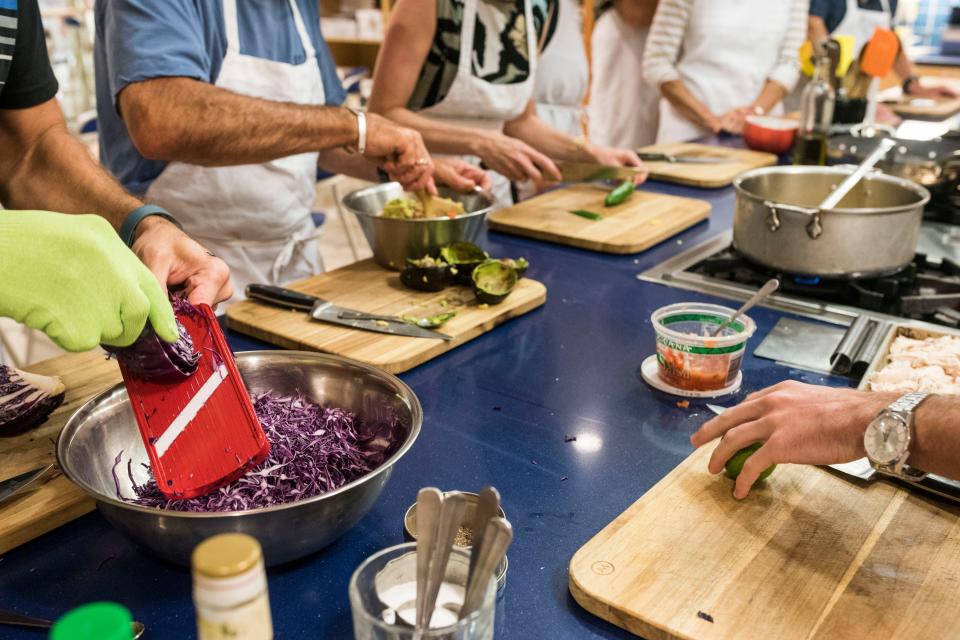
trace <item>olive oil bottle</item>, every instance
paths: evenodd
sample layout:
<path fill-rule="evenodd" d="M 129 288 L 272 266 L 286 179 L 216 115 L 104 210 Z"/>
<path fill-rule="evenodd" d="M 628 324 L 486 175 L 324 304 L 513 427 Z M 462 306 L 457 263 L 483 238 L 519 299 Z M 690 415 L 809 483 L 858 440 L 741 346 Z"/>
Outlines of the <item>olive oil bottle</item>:
<path fill-rule="evenodd" d="M 834 88 L 830 80 L 830 57 L 820 54 L 817 59 L 817 63 L 813 79 L 803 90 L 801 101 L 801 118 L 794 149 L 794 165 L 826 165 L 826 149 L 832 123 L 836 97 Z"/>

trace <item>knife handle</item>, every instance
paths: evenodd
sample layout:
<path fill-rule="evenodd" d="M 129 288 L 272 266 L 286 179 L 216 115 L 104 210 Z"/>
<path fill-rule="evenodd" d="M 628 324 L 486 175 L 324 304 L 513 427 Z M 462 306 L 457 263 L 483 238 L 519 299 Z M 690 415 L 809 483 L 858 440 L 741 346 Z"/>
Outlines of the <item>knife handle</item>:
<path fill-rule="evenodd" d="M 319 299 L 311 295 L 280 287 L 262 284 L 250 284 L 245 288 L 245 293 L 248 298 L 265 302 L 278 306 L 311 312 Z"/>

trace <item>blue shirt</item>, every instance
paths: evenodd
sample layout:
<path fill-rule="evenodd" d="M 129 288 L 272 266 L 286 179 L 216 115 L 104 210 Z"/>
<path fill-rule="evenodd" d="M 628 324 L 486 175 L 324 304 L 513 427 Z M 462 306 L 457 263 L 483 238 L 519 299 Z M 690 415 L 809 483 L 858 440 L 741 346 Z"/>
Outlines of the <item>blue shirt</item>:
<path fill-rule="evenodd" d="M 101 160 L 131 192 L 141 196 L 166 167 L 165 162 L 146 159 L 137 151 L 118 112 L 117 95 L 129 84 L 159 77 L 181 76 L 212 83 L 216 81 L 227 48 L 222 3 L 218 0 L 97 0 L 95 7 L 96 29 L 95 62 L 98 121 Z M 275 61 L 303 64 L 306 54 L 300 42 L 288 0 L 242 0 L 237 2 L 241 53 Z M 329 49 L 323 40 L 320 29 L 319 3 L 315 0 L 296 0 L 313 43 L 324 86 L 326 105 L 340 105 L 345 97 Z"/>
<path fill-rule="evenodd" d="M 811 0 L 809 11 L 809 15 L 821 17 L 824 21 L 828 32 L 831 33 L 839 26 L 846 15 L 847 5 L 847 0 Z M 869 10 L 882 11 L 883 6 L 880 0 L 857 0 L 861 9 Z M 897 9 L 897 0 L 887 0 L 893 15 Z"/>

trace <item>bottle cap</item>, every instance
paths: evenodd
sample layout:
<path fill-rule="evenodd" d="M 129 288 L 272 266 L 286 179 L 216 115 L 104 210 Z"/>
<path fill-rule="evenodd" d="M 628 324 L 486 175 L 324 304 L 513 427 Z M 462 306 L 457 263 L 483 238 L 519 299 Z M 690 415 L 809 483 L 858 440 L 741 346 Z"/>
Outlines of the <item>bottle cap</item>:
<path fill-rule="evenodd" d="M 68 612 L 57 621 L 51 631 L 50 640 L 89 640 L 95 638 L 99 640 L 132 640 L 133 636 L 132 623 L 132 616 L 128 609 L 118 604 L 110 602 L 97 602 L 78 607 Z"/>
<path fill-rule="evenodd" d="M 249 570 L 262 560 L 262 551 L 259 542 L 250 535 L 238 533 L 227 533 L 211 537 L 199 544 L 194 550 L 192 557 L 192 565 L 194 572 L 204 576 L 215 578 L 224 578 L 238 575 Z"/>

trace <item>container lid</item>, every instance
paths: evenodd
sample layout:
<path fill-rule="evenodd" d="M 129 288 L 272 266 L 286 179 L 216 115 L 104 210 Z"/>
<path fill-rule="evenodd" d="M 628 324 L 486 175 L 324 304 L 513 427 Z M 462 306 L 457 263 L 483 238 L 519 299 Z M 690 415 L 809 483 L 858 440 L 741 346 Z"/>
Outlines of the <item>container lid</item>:
<path fill-rule="evenodd" d="M 192 556 L 192 567 L 194 572 L 210 577 L 223 578 L 237 575 L 247 571 L 262 561 L 262 551 L 259 542 L 250 535 L 238 533 L 228 533 L 214 536 L 207 539 L 198 545 L 194 550 Z"/>
<path fill-rule="evenodd" d="M 89 640 L 95 638 L 99 640 L 132 640 L 133 636 L 132 623 L 132 616 L 128 609 L 118 604 L 110 602 L 97 602 L 78 607 L 70 611 L 59 619 L 53 627 L 50 636 L 51 640 Z"/>

